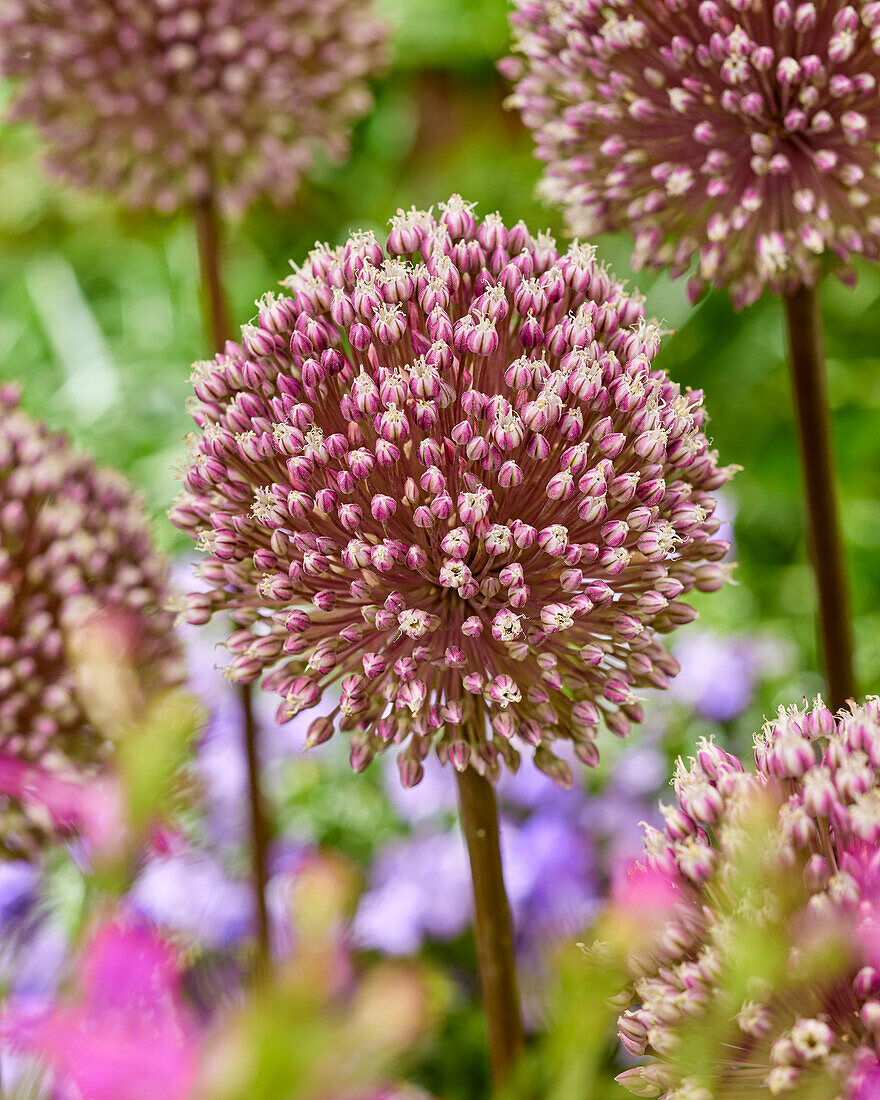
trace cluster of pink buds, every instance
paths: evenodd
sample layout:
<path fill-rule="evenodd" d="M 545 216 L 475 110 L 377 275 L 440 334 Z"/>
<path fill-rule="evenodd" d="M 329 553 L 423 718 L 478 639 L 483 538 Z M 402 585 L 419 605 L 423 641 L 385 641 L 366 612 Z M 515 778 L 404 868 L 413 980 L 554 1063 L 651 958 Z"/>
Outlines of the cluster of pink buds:
<path fill-rule="evenodd" d="M 687 767 L 680 762 L 674 781 L 678 805 L 662 806 L 665 830 L 648 829 L 644 875 L 669 884 L 663 899 L 664 917 L 654 927 L 649 948 L 630 957 L 632 1005 L 619 1019 L 620 1037 L 630 1054 L 655 1056 L 656 1061 L 624 1073 L 619 1080 L 636 1095 L 678 1100 L 719 1095 L 681 1063 L 686 1035 L 712 1026 L 722 1062 L 713 1069 L 731 1095 L 817 1095 L 862 1100 L 878 1095 L 880 1037 L 880 699 L 874 697 L 834 716 L 818 698 L 811 706 L 784 708 L 755 738 L 756 772 L 747 772 L 739 760 L 704 739 Z M 755 981 L 735 1000 L 730 986 L 743 987 L 742 928 L 753 943 L 765 943 L 778 965 L 761 964 Z M 763 874 L 751 878 L 742 871 L 742 858 L 755 858 Z M 767 831 L 758 842 L 752 825 L 764 817 Z"/>
<path fill-rule="evenodd" d="M 131 663 L 142 673 L 144 690 L 177 684 L 182 674 L 181 659 L 173 631 L 173 615 L 163 608 L 169 597 L 164 562 L 154 551 L 140 503 L 120 475 L 96 468 L 90 458 L 73 451 L 65 438 L 34 422 L 19 408 L 17 390 L 0 386 L 0 750 L 21 760 L 57 766 L 63 762 L 94 763 L 104 758 L 105 732 L 95 728 L 86 711 L 71 658 L 71 646 L 85 625 L 106 614 L 127 624 Z"/>
<path fill-rule="evenodd" d="M 279 204 L 290 203 L 317 147 L 339 157 L 347 150 L 350 125 L 368 110 L 371 100 L 365 80 L 384 62 L 386 29 L 363 0 L 7 0 L 0 7 L 0 73 L 20 79 L 11 110 L 11 118 L 35 122 L 48 146 L 50 168 L 72 183 L 110 191 L 133 208 L 150 205 L 166 213 L 215 192 L 224 208 L 241 211 L 263 194 Z"/>
<path fill-rule="evenodd" d="M 552 238 L 490 214 L 478 222 L 470 205 L 454 195 L 434 213 L 412 209 L 393 217 L 385 251 L 370 232 L 355 233 L 339 248 L 317 247 L 285 282 L 282 296 L 266 295 L 238 345 L 194 368 L 196 423 L 183 495 L 169 514 L 207 553 L 198 571 L 207 590 L 191 595 L 187 621 L 203 623 L 216 611 L 228 611 L 237 627 L 227 639 L 230 679 L 263 684 L 280 695 L 279 722 L 317 705 L 332 684 L 340 697 L 331 715 L 313 720 L 307 742 L 317 744 L 339 729 L 351 732 L 351 763 L 359 771 L 391 743 L 404 746 L 398 761 L 404 785 L 419 783 L 430 747 L 461 770 L 470 765 L 494 779 L 502 763 L 516 769 L 524 744 L 535 748 L 535 764 L 566 783 L 571 773 L 551 748 L 558 739 L 571 739 L 582 761 L 595 765 L 600 720 L 621 737 L 643 716 L 635 689 L 665 686 L 678 667 L 659 638 L 696 614 L 682 594 L 719 589 L 728 573 L 712 492 L 730 479 L 707 442 L 701 392 L 684 392 L 652 363 L 661 339 L 636 296 L 629 295 L 581 243 L 560 254 Z"/>
<path fill-rule="evenodd" d="M 592 0 L 517 0 L 512 20 L 518 56 L 502 63 L 507 74 L 518 82 L 511 100 L 535 134 L 538 157 L 547 163 L 543 195 L 561 206 L 574 233 L 627 229 L 635 236 L 634 264 L 670 268 L 676 276 L 692 270 L 691 292 L 695 297 L 709 285 L 728 286 L 740 307 L 754 301 L 767 286 L 778 293 L 817 279 L 823 254 L 831 253 L 844 277 L 852 277 L 851 257 L 880 255 L 880 94 L 880 3 L 833 0 L 622 0 L 611 5 Z"/>

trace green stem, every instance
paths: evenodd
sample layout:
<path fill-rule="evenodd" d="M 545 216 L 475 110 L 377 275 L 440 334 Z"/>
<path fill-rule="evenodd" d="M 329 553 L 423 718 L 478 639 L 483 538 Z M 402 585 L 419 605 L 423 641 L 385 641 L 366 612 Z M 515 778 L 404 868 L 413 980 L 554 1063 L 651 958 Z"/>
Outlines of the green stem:
<path fill-rule="evenodd" d="M 461 824 L 469 854 L 475 906 L 475 931 L 478 965 L 484 1010 L 488 1027 L 490 1058 L 494 1082 L 497 1086 L 508 1077 L 524 1047 L 524 1035 L 521 1017 L 511 917 L 504 884 L 500 850 L 498 813 L 494 790 L 488 781 L 469 768 L 457 774 Z"/>
<path fill-rule="evenodd" d="M 240 691 L 243 719 L 243 738 L 247 761 L 248 795 L 253 887 L 256 905 L 257 927 L 257 949 L 256 975 L 260 980 L 268 976 L 270 961 L 270 929 L 266 894 L 267 878 L 268 825 L 260 774 L 257 724 L 254 717 L 251 684 L 241 684 Z M 208 196 L 193 207 L 198 246 L 206 330 L 215 351 L 221 351 L 231 334 L 230 314 L 221 276 L 221 240 L 219 223 L 213 201 Z"/>
<path fill-rule="evenodd" d="M 840 524 L 824 356 L 821 317 L 815 288 L 801 287 L 784 297 L 789 350 L 789 361 L 794 399 L 801 466 L 806 502 L 808 540 L 817 589 L 818 621 L 821 654 L 831 707 L 836 710 L 856 695 L 853 661 L 852 636 L 843 544 Z"/>

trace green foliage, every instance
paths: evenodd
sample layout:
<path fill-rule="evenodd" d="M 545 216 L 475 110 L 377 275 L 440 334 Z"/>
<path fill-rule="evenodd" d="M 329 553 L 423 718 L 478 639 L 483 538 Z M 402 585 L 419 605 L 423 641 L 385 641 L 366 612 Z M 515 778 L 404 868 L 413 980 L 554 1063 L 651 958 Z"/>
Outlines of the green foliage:
<path fill-rule="evenodd" d="M 489 1068 L 485 1054 L 488 1041 L 486 1023 L 478 999 L 458 996 L 448 1004 L 435 1034 L 423 1045 L 409 1079 L 427 1089 L 431 1096 L 442 1098 L 488 1098 L 490 1094 Z M 465 975 L 453 969 L 453 976 L 459 981 Z M 470 975 L 474 972 L 476 960 L 470 959 Z"/>
<path fill-rule="evenodd" d="M 202 717 L 199 707 L 190 697 L 176 692 L 169 692 L 152 698 L 142 719 L 117 741 L 115 758 L 127 805 L 127 818 L 134 835 L 142 835 L 145 828 L 160 810 L 166 814 L 172 813 L 176 804 L 181 770 L 189 755 Z"/>
<path fill-rule="evenodd" d="M 517 1077 L 497 1098 L 503 1100 L 540 1096 L 546 1100 L 571 1100 L 576 1097 L 597 1100 L 625 1100 L 626 1092 L 614 1082 L 616 1045 L 614 997 L 623 983 L 623 976 L 613 957 L 599 948 L 586 949 L 583 945 L 572 945 L 562 952 L 556 962 L 555 985 L 551 990 L 545 1031 L 531 1050 Z"/>
<path fill-rule="evenodd" d="M 205 1096 L 215 1100 L 317 1100 L 362 1094 L 396 1078 L 404 1060 L 425 1041 L 450 998 L 447 980 L 420 963 L 383 960 L 354 975 L 343 940 L 344 923 L 354 901 L 355 876 L 339 856 L 318 856 L 303 870 L 292 893 L 291 906 L 297 936 L 292 956 L 274 969 L 271 982 L 256 988 L 247 1002 L 229 1016 L 209 1043 L 202 1077 Z"/>
<path fill-rule="evenodd" d="M 342 852 L 351 858 L 365 864 L 384 846 L 404 834 L 401 825 L 382 790 L 380 769 L 376 765 L 363 774 L 354 774 L 344 752 L 309 754 L 291 760 L 277 783 L 276 828 L 285 836 L 300 836 Z M 344 749 L 341 743 L 331 748 Z"/>

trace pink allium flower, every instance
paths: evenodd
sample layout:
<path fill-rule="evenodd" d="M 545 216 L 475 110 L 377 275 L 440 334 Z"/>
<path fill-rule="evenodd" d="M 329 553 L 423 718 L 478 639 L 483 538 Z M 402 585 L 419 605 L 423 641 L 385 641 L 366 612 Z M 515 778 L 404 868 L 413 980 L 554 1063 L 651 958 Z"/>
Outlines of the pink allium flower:
<path fill-rule="evenodd" d="M 69 1003 L 58 1003 L 48 1008 L 30 1008 L 26 1002 L 14 1002 L 1 1024 L 6 1045 L 44 1060 L 52 1073 L 53 1095 L 74 1100 L 185 1100 L 195 1083 L 201 1042 L 193 1019 L 182 999 L 177 957 L 173 949 L 144 927 L 121 922 L 101 927 L 89 943 L 79 966 L 77 998 Z"/>
<path fill-rule="evenodd" d="M 268 671 L 265 686 L 280 693 L 279 722 L 317 704 L 332 683 L 342 690 L 333 714 L 313 721 L 307 741 L 318 744 L 338 729 L 351 731 L 351 761 L 359 771 L 392 742 L 406 747 L 398 759 L 404 785 L 416 784 L 431 746 L 461 769 L 471 765 L 494 779 L 502 761 L 515 769 L 523 743 L 537 748 L 534 762 L 564 782 L 571 773 L 552 753 L 553 741 L 572 738 L 583 761 L 595 765 L 599 719 L 621 736 L 643 715 L 634 688 L 665 685 L 678 668 L 658 637 L 695 616 L 678 597 L 692 589 L 715 590 L 727 576 L 711 492 L 731 477 L 707 444 L 701 392 L 684 392 L 652 363 L 661 335 L 644 317 L 643 304 L 596 262 L 592 247 L 576 244 L 560 255 L 552 238 L 490 214 L 479 224 L 470 205 L 454 195 L 435 216 L 425 211 L 398 212 L 384 251 L 371 233 L 355 233 L 338 249 L 317 248 L 286 282 L 284 296 L 266 295 L 238 344 L 194 369 L 196 435 L 183 493 L 170 516 L 208 552 L 199 574 L 213 588 L 190 596 L 189 622 L 205 622 L 216 610 L 230 610 L 238 629 L 227 638 L 229 678 L 249 683 Z"/>
<path fill-rule="evenodd" d="M 105 731 L 96 729 L 85 707 L 70 650 L 105 617 L 114 624 L 125 623 L 129 647 L 118 655 L 135 665 L 145 689 L 176 684 L 182 672 L 171 613 L 162 609 L 168 598 L 164 561 L 154 552 L 139 501 L 118 474 L 96 468 L 91 459 L 72 450 L 65 437 L 51 433 L 20 410 L 14 388 L 0 386 L 0 751 L 28 762 L 99 762 L 105 756 Z M 120 643 L 125 632 L 113 631 Z"/>
<path fill-rule="evenodd" d="M 0 72 L 20 79 L 10 117 L 35 122 L 48 146 L 50 168 L 75 184 L 109 190 L 131 207 L 152 205 L 165 213 L 215 192 L 225 209 L 242 210 L 264 194 L 280 205 L 291 201 L 317 147 L 339 156 L 347 150 L 350 125 L 371 105 L 365 79 L 383 63 L 386 30 L 371 12 L 368 0 L 6 0 L 0 9 Z"/>
<path fill-rule="evenodd" d="M 663 806 L 665 831 L 647 829 L 647 867 L 681 888 L 679 904 L 655 933 L 651 947 L 631 961 L 633 1006 L 619 1018 L 621 1040 L 632 1055 L 654 1054 L 657 1062 L 623 1073 L 621 1080 L 635 1095 L 671 1098 L 720 1096 L 689 1074 L 682 1042 L 695 1029 L 711 1027 L 723 1061 L 715 1068 L 729 1095 L 768 1091 L 773 1095 L 835 1095 L 861 1099 L 876 1095 L 880 1026 L 880 698 L 874 697 L 834 717 L 818 698 L 812 706 L 786 708 L 755 737 L 756 772 L 748 773 L 737 759 L 704 739 L 687 767 L 681 761 L 674 780 L 679 805 Z M 767 972 L 742 974 L 765 944 Z M 760 872 L 743 870 L 743 858 L 753 860 Z M 730 982 L 742 990 L 740 1000 L 731 1000 Z M 739 950 L 750 942 L 752 955 L 744 962 Z"/>
<path fill-rule="evenodd" d="M 880 8 L 876 2 L 733 0 L 625 0 L 611 5 L 595 0 L 517 0 L 512 20 L 518 57 L 502 64 L 517 84 L 511 100 L 535 134 L 538 157 L 547 163 L 542 194 L 562 206 L 573 233 L 625 229 L 635 235 L 634 265 L 695 272 L 690 288 L 695 296 L 710 285 L 730 287 L 736 305 L 752 303 L 767 286 L 778 293 L 817 280 L 823 254 L 831 253 L 847 277 L 853 255 L 880 255 L 880 185 L 878 181 Z"/>

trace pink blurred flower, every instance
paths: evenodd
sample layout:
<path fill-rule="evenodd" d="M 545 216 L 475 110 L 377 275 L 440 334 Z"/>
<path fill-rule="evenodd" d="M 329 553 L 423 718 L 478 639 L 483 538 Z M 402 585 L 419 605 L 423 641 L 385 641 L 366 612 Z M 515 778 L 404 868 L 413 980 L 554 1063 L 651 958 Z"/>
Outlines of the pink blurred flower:
<path fill-rule="evenodd" d="M 0 754 L 0 794 L 15 800 L 35 818 L 47 817 L 54 832 L 63 833 L 75 832 L 87 841 L 93 852 L 107 855 L 119 845 L 124 829 L 124 814 L 119 786 L 110 776 L 93 777 L 86 781 L 72 772 L 60 773 L 40 765 L 29 764 L 15 757 Z"/>
<path fill-rule="evenodd" d="M 618 870 L 612 877 L 611 903 L 614 908 L 631 915 L 642 917 L 656 914 L 662 917 L 668 916 L 680 901 L 682 896 L 681 887 L 678 880 L 664 871 L 643 862 L 633 861 Z"/>
<path fill-rule="evenodd" d="M 85 949 L 77 974 L 78 997 L 46 1008 L 30 1008 L 26 1000 L 15 1002 L 4 1017 L 2 1032 L 8 1045 L 47 1062 L 57 1095 L 67 1100 L 185 1100 L 195 1081 L 201 1041 L 192 1018 L 182 1001 L 177 956 L 173 949 L 148 929 L 123 920 L 100 927 Z"/>
<path fill-rule="evenodd" d="M 632 861 L 621 865 L 612 873 L 611 892 L 608 906 L 599 924 L 601 938 L 624 953 L 629 965 L 638 967 L 651 962 L 650 951 L 656 938 L 665 928 L 673 926 L 687 926 L 692 920 L 693 894 L 678 875 L 644 862 Z"/>
<path fill-rule="evenodd" d="M 880 1100 L 880 1059 L 875 1051 L 866 1049 L 862 1051 L 857 1063 L 857 1069 L 850 1079 L 846 1096 L 848 1100 Z"/>

